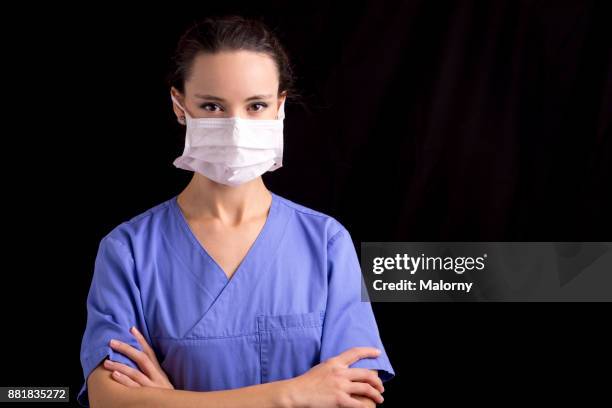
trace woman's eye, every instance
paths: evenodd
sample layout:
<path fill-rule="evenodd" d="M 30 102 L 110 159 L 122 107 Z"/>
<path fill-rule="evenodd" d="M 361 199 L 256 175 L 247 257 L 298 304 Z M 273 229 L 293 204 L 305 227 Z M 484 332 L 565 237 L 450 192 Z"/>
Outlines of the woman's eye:
<path fill-rule="evenodd" d="M 261 106 L 260 110 L 259 108 L 253 109 L 257 112 L 261 111 L 267 107 L 267 104 L 263 103 L 255 103 L 250 106 L 254 107 Z"/>
<path fill-rule="evenodd" d="M 217 111 L 213 108 L 218 107 L 220 107 L 216 104 L 212 103 L 206 103 L 200 106 L 200 107 L 205 110 L 212 112 L 213 112 Z M 209 107 L 212 107 L 212 109 L 209 109 Z"/>

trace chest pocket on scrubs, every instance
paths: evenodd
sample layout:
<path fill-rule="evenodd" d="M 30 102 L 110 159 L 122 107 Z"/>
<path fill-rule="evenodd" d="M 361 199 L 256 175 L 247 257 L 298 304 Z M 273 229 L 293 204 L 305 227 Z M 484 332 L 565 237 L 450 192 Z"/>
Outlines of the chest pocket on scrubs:
<path fill-rule="evenodd" d="M 324 310 L 305 313 L 282 315 L 257 315 L 258 334 L 260 346 L 261 382 L 263 383 L 291 378 L 302 374 L 315 365 L 319 363 L 323 323 L 325 314 Z"/>

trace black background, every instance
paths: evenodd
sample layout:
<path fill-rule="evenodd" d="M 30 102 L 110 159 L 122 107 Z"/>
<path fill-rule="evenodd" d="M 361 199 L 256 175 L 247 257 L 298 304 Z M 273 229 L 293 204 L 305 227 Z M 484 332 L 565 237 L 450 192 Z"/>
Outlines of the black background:
<path fill-rule="evenodd" d="M 366 2 L 259 2 L 144 5 L 132 10 L 104 3 L 7 10 L 3 14 L 5 86 L 2 175 L 4 188 L 5 237 L 2 287 L 3 357 L 1 385 L 70 385 L 73 404 L 83 379 L 78 354 L 86 317 L 85 302 L 99 240 L 116 225 L 180 192 L 192 174 L 171 166 L 182 150 L 185 131 L 176 123 L 164 79 L 173 47 L 186 25 L 206 15 L 234 12 L 263 18 L 281 37 L 297 70 L 301 102 L 286 105 L 284 167 L 263 177 L 269 189 L 282 196 L 336 217 L 350 231 L 358 251 L 360 241 L 610 241 L 611 131 L 612 105 L 612 13 L 609 1 L 374 1 Z M 397 377 L 386 384 L 385 407 L 406 406 L 422 398 L 435 406 L 442 397 L 456 402 L 497 403 L 511 399 L 524 403 L 529 390 L 545 399 L 576 391 L 580 380 L 600 378 L 590 367 L 610 364 L 610 313 L 600 305 L 540 304 L 374 303 L 381 334 Z M 593 381 L 584 398 L 601 389 Z"/>

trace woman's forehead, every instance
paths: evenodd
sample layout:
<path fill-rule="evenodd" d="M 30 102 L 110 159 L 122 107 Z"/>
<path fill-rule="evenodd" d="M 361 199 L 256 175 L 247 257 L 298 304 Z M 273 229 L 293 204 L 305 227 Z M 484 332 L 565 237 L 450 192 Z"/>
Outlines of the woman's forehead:
<path fill-rule="evenodd" d="M 190 75 L 185 84 L 187 93 L 211 94 L 222 97 L 246 97 L 257 94 L 263 94 L 276 93 L 278 86 L 278 71 L 272 58 L 266 54 L 241 50 L 239 51 L 227 51 L 216 53 L 201 53 L 196 56 L 192 65 Z"/>

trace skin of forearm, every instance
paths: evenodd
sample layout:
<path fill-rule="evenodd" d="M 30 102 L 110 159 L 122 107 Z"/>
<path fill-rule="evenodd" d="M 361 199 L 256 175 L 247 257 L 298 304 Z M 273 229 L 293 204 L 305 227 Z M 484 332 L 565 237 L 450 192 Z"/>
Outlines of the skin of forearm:
<path fill-rule="evenodd" d="M 249 386 L 230 390 L 201 392 L 148 387 L 127 387 L 115 381 L 111 376 L 111 372 L 106 370 L 102 366 L 98 366 L 90 375 L 88 379 L 89 400 L 91 408 L 123 407 L 128 408 L 148 407 L 155 408 L 229 408 L 251 406 L 256 406 L 262 408 L 302 408 L 298 405 L 295 397 L 297 393 L 296 386 L 290 379 Z M 377 407 L 376 403 L 368 397 L 353 395 L 354 398 L 364 403 L 369 407 Z"/>
<path fill-rule="evenodd" d="M 132 393 L 126 396 L 126 402 L 123 406 L 131 408 L 141 407 L 160 408 L 242 408 L 246 406 L 255 406 L 263 408 L 290 408 L 290 402 L 288 398 L 284 399 L 279 391 L 279 384 L 274 382 L 230 390 L 201 392 L 144 387 L 131 389 Z"/>
<path fill-rule="evenodd" d="M 200 392 L 180 390 L 174 390 L 150 387 L 127 387 L 114 381 L 110 376 L 109 372 L 96 373 L 94 369 L 88 383 L 90 404 L 91 408 L 108 408 L 112 407 L 133 408 L 243 408 L 247 406 L 254 406 L 264 408 L 294 408 L 294 403 L 291 396 L 291 387 L 288 380 L 277 381 L 229 390 Z"/>
<path fill-rule="evenodd" d="M 284 380 L 274 382 L 245 387 L 232 390 L 203 392 L 164 389 L 145 387 L 130 389 L 136 392 L 128 396 L 124 403 L 115 402 L 108 406 L 117 406 L 129 408 L 143 407 L 160 408 L 172 407 L 181 408 L 229 408 L 251 406 L 263 408 L 297 408 L 287 391 Z M 378 405 L 368 397 L 358 396 L 352 397 L 370 407 L 374 408 Z"/>

